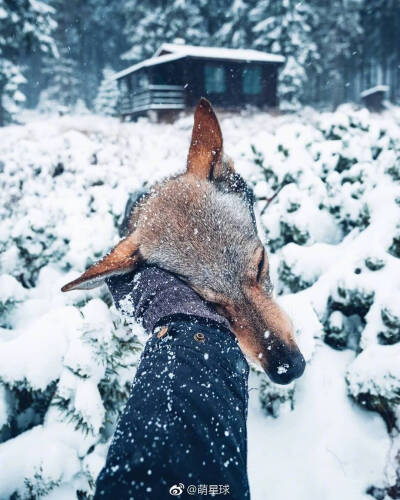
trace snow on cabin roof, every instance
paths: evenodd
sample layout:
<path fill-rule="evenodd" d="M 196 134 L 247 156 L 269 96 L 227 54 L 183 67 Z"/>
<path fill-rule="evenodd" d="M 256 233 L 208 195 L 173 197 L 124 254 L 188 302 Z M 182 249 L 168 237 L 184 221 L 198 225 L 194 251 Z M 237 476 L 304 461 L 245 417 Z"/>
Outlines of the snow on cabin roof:
<path fill-rule="evenodd" d="M 268 62 L 283 63 L 286 59 L 281 55 L 273 54 L 251 49 L 236 49 L 217 47 L 211 47 L 195 46 L 183 44 L 178 44 L 164 43 L 159 48 L 154 55 L 155 58 L 166 52 L 172 54 L 205 58 L 226 59 L 246 61 L 253 61 Z"/>
<path fill-rule="evenodd" d="M 234 49 L 214 47 L 205 47 L 180 44 L 172 44 L 166 43 L 161 45 L 152 58 L 150 58 L 129 67 L 113 75 L 110 79 L 118 79 L 138 70 L 142 68 L 156 65 L 180 59 L 191 56 L 192 57 L 215 59 L 224 59 L 240 61 L 252 61 L 267 62 L 282 63 L 286 60 L 283 56 L 250 49 Z"/>
<path fill-rule="evenodd" d="M 118 79 L 142 68 L 164 63 L 180 59 L 186 57 L 185 55 L 177 54 L 167 54 L 162 56 L 154 57 L 150 58 L 129 67 L 113 75 L 110 79 Z"/>
<path fill-rule="evenodd" d="M 360 94 L 362 98 L 364 98 L 375 93 L 379 92 L 383 92 L 385 93 L 389 91 L 389 86 L 387 85 L 378 85 L 371 88 L 365 90 Z"/>

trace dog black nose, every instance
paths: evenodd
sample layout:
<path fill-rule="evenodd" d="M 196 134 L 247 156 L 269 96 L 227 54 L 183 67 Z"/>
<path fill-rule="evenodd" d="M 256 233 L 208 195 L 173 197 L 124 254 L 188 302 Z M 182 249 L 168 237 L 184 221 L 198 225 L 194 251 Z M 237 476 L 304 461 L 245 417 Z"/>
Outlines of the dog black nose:
<path fill-rule="evenodd" d="M 304 372 L 306 364 L 303 356 L 299 350 L 293 351 L 287 349 L 284 353 L 282 352 L 272 358 L 269 362 L 266 371 L 272 381 L 278 384 L 289 384 L 295 379 L 300 377 Z"/>

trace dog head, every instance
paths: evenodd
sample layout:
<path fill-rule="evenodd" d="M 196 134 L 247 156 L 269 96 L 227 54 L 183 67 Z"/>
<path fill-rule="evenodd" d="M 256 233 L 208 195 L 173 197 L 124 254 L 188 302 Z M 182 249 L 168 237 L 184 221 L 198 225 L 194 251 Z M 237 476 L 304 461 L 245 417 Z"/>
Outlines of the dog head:
<path fill-rule="evenodd" d="M 273 381 L 279 383 L 289 383 L 304 372 L 305 362 L 296 344 L 291 321 L 273 298 L 269 269 L 268 255 L 257 234 L 254 217 L 252 193 L 240 175 L 235 172 L 232 161 L 224 155 L 222 133 L 216 116 L 209 102 L 202 98 L 196 110 L 186 172 L 154 186 L 133 211 L 129 226 L 129 234 L 102 260 L 90 268 L 79 278 L 63 287 L 63 291 L 94 287 L 101 283 L 105 277 L 134 270 L 140 262 L 156 265 L 177 275 L 206 300 L 214 304 L 218 312 L 226 317 L 245 354 L 261 365 Z"/>

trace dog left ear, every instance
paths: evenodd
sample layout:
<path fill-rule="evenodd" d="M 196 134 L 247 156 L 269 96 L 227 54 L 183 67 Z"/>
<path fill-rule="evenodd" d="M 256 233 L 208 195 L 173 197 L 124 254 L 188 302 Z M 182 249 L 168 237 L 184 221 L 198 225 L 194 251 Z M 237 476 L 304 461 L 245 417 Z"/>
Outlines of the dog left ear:
<path fill-rule="evenodd" d="M 135 233 L 133 233 L 116 245 L 110 253 L 104 257 L 97 263 L 92 266 L 78 278 L 62 287 L 61 290 L 64 292 L 72 290 L 85 290 L 94 288 L 102 284 L 105 278 L 117 274 L 124 274 L 133 271 L 138 265 L 140 260 L 139 247 Z"/>

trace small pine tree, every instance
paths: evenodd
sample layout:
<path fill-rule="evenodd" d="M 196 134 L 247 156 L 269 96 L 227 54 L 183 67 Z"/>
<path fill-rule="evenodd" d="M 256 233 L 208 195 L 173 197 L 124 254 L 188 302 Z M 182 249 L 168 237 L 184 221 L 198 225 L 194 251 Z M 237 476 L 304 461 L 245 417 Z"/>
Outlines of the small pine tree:
<path fill-rule="evenodd" d="M 46 98 L 51 102 L 55 102 L 67 109 L 71 109 L 77 102 L 80 96 L 80 84 L 77 64 L 71 56 L 68 49 L 61 47 L 59 50 L 59 56 L 49 64 L 47 66 L 45 71 L 49 77 L 49 85 L 47 89 L 45 89 Z"/>
<path fill-rule="evenodd" d="M 0 59 L 0 126 L 5 123 L 13 119 L 17 114 L 21 106 L 25 100 L 25 96 L 19 89 L 20 85 L 25 83 L 27 81 L 22 74 L 19 66 L 11 61 L 6 59 Z"/>
<path fill-rule="evenodd" d="M 107 66 L 103 71 L 103 78 L 99 87 L 98 93 L 95 102 L 95 111 L 99 114 L 113 116 L 116 114 L 116 109 L 119 95 L 117 81 L 112 79 L 111 77 L 114 73 L 112 69 Z"/>

